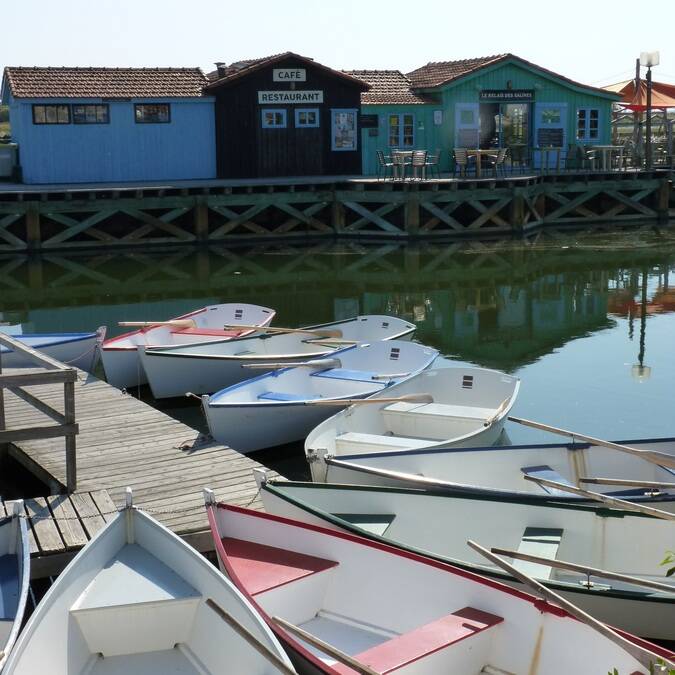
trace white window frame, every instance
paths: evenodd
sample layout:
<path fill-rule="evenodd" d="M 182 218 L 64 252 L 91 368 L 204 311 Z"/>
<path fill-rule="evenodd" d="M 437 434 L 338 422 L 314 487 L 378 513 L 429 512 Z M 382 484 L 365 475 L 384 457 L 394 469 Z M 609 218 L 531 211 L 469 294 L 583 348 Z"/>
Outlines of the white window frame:
<path fill-rule="evenodd" d="M 287 128 L 287 110 L 284 108 L 262 108 L 261 111 L 261 125 L 263 129 L 276 129 Z M 266 114 L 268 113 L 281 114 L 282 118 L 282 122 L 279 124 L 268 124 L 266 121 Z"/>
<path fill-rule="evenodd" d="M 389 148 L 411 149 L 415 147 L 416 123 L 415 114 L 410 112 L 406 112 L 404 113 L 391 113 L 387 114 L 387 142 Z M 412 118 L 412 143 L 408 145 L 403 144 L 405 136 L 404 129 L 405 124 L 403 119 L 408 116 Z M 398 117 L 398 142 L 394 145 L 391 144 L 391 117 Z"/>
<path fill-rule="evenodd" d="M 318 128 L 320 125 L 320 108 L 295 108 L 295 128 Z M 316 122 L 313 124 L 304 124 L 300 123 L 300 113 L 314 113 L 316 116 Z"/>
<path fill-rule="evenodd" d="M 577 142 L 599 142 L 601 135 L 600 112 L 600 108 L 587 107 L 577 108 L 575 119 L 575 138 Z M 592 110 L 597 112 L 597 134 L 595 137 L 591 137 L 590 133 L 591 129 L 590 126 L 591 114 Z M 585 119 L 584 132 L 583 136 L 579 136 L 579 115 L 581 111 L 585 111 Z"/>

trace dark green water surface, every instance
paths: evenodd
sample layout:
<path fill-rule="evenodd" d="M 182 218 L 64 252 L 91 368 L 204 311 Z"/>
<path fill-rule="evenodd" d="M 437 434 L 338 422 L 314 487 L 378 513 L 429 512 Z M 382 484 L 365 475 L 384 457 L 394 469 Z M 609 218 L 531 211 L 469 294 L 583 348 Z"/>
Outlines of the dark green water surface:
<path fill-rule="evenodd" d="M 165 319 L 213 302 L 246 301 L 277 309 L 276 325 L 292 326 L 324 322 L 359 314 L 378 313 L 397 315 L 418 323 L 417 340 L 438 348 L 449 359 L 503 370 L 522 377 L 521 393 L 513 414 L 605 438 L 675 437 L 675 287 L 675 231 L 640 228 L 629 231 L 545 232 L 521 241 L 440 243 L 419 246 L 375 243 L 325 243 L 307 246 L 271 245 L 242 248 L 175 249 L 147 251 L 56 253 L 36 258 L 0 256 L 0 320 L 23 323 L 25 332 L 92 330 L 105 323 L 111 336 L 120 333 L 119 320 Z M 300 446 L 262 453 L 259 459 L 293 478 L 306 475 Z M 187 400 L 156 405 L 194 426 L 204 428 L 199 408 Z M 506 430 L 511 443 L 554 442 L 559 438 L 508 422 Z"/>

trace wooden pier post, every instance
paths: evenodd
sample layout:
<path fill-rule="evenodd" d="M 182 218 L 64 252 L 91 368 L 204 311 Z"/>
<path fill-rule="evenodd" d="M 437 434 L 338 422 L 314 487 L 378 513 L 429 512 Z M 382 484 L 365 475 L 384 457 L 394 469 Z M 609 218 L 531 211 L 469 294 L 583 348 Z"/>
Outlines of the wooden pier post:
<path fill-rule="evenodd" d="M 197 197 L 193 211 L 194 221 L 194 230 L 195 236 L 198 241 L 207 241 L 209 237 L 209 211 L 208 204 L 205 197 Z"/>
<path fill-rule="evenodd" d="M 407 234 L 415 236 L 419 233 L 420 223 L 420 211 L 419 192 L 417 186 L 414 186 L 407 194 L 405 205 L 404 227 Z"/>
<path fill-rule="evenodd" d="M 660 180 L 659 186 L 655 194 L 656 198 L 656 209 L 658 222 L 662 224 L 668 222 L 669 218 L 669 211 L 671 192 L 673 188 L 671 181 L 668 177 L 665 177 Z"/>
<path fill-rule="evenodd" d="M 520 232 L 523 230 L 525 223 L 525 200 L 523 192 L 523 188 L 517 187 L 513 187 L 513 195 L 510 207 L 510 218 L 509 218 L 512 230 Z"/>
<path fill-rule="evenodd" d="M 29 250 L 38 250 L 41 246 L 40 215 L 38 210 L 34 208 L 28 208 L 25 215 L 26 237 L 27 246 Z"/>

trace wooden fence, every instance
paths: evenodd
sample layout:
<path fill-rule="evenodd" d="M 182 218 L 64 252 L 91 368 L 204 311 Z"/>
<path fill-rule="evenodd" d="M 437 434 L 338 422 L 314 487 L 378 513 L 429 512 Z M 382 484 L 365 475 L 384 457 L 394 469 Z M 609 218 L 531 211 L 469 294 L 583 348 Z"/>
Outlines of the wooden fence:
<path fill-rule="evenodd" d="M 20 368 L 12 369 L 9 374 L 4 374 L 2 368 L 2 352 L 0 352 L 0 447 L 9 443 L 38 439 L 65 437 L 66 469 L 66 488 L 69 493 L 75 492 L 77 484 L 76 449 L 76 436 L 79 430 L 75 417 L 75 403 L 74 384 L 77 378 L 77 371 L 31 348 L 11 337 L 0 333 L 0 345 L 10 349 L 36 365 L 38 369 L 28 369 Z M 5 388 L 37 410 L 55 421 L 53 425 L 16 428 L 9 428 L 5 413 L 4 392 Z M 64 412 L 61 413 L 24 388 L 30 386 L 51 384 L 63 383 Z"/>

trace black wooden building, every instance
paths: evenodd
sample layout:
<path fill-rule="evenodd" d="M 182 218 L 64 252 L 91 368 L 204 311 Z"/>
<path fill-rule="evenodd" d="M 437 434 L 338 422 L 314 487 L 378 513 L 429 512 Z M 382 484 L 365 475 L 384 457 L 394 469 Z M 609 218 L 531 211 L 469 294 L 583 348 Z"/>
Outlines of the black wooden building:
<path fill-rule="evenodd" d="M 217 171 L 219 177 L 232 178 L 361 174 L 362 167 L 360 132 L 360 93 L 369 89 L 369 85 L 358 78 L 322 65 L 309 58 L 289 52 L 275 56 L 225 65 L 217 64 L 218 70 L 209 75 L 213 79 L 204 92 L 215 96 L 215 115 Z"/>

